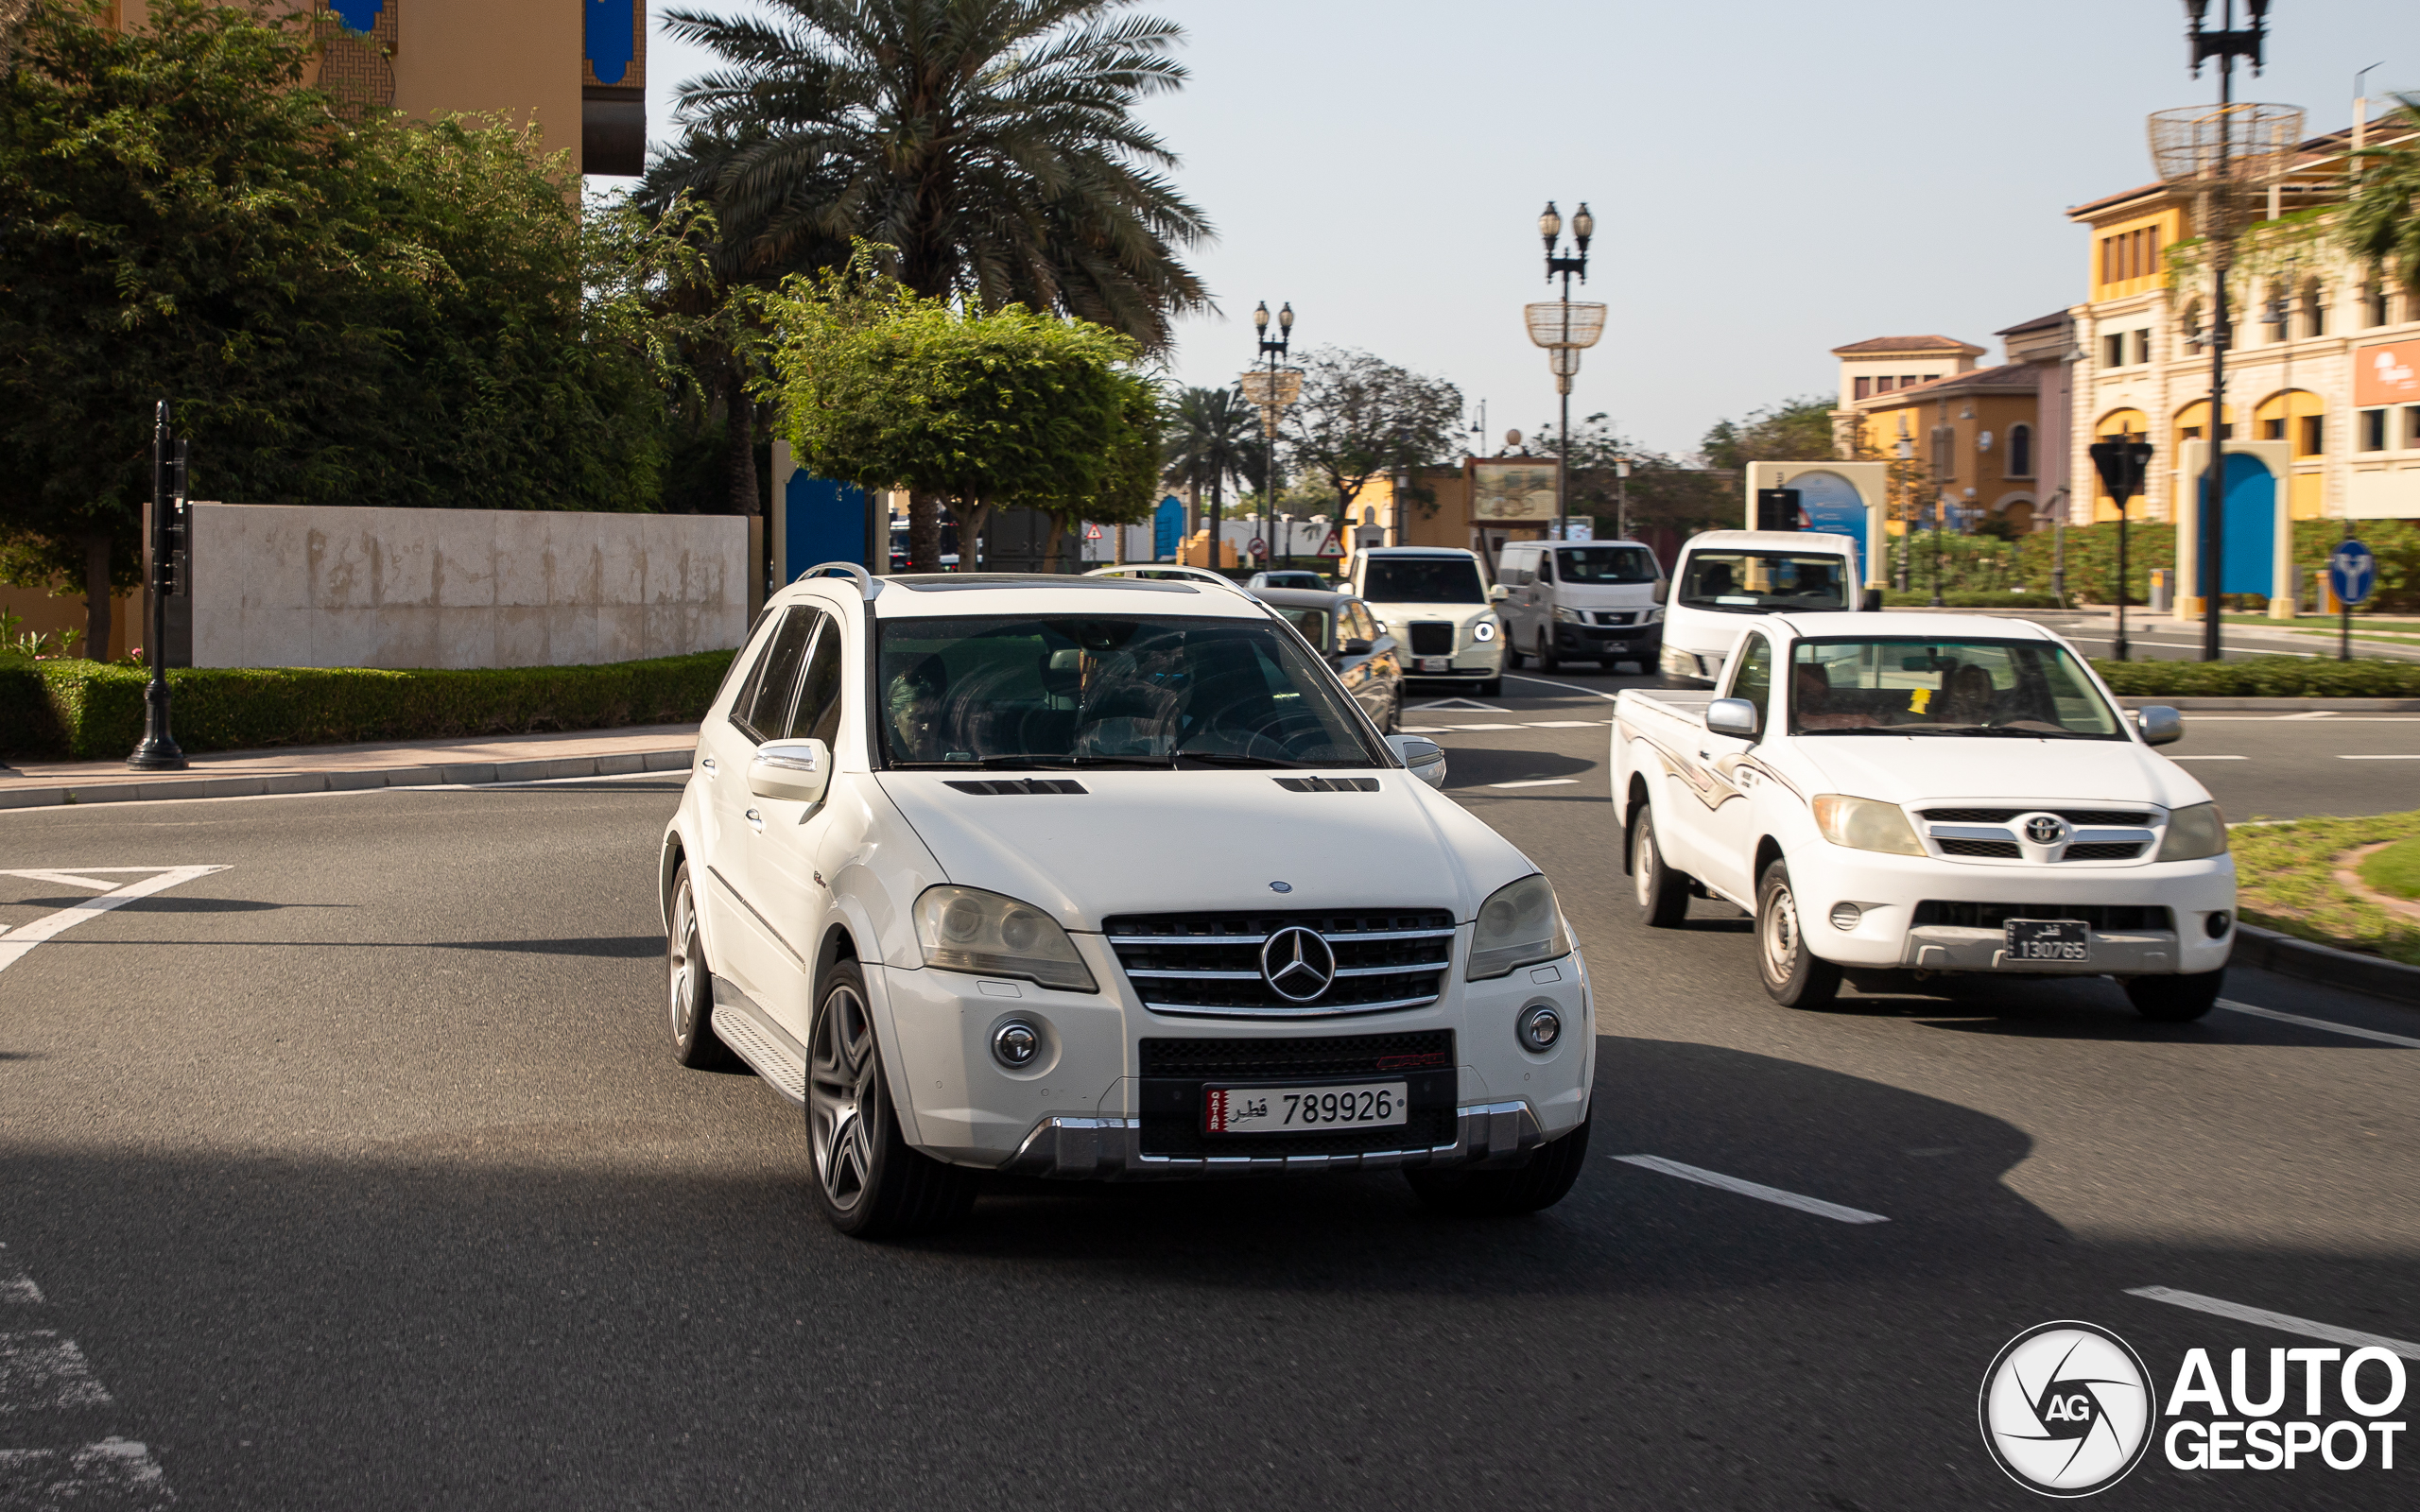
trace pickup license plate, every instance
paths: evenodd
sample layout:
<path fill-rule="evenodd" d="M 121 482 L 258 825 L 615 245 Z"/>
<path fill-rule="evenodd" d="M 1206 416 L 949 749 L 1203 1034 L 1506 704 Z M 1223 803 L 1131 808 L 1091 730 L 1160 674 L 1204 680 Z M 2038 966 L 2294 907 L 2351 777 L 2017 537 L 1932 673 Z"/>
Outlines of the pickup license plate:
<path fill-rule="evenodd" d="M 1203 1093 L 1203 1129 L 1206 1134 L 1276 1134 L 1405 1125 L 1408 1121 L 1407 1082 L 1395 1081 L 1382 1083 L 1270 1088 L 1205 1088 Z"/>
<path fill-rule="evenodd" d="M 1451 656 L 1426 656 L 1418 658 L 1419 670 L 1425 673 L 1444 672 L 1451 669 Z"/>
<path fill-rule="evenodd" d="M 2011 919 L 2005 923 L 2006 956 L 2012 961 L 2085 962 L 2090 958 L 2089 929 L 2083 921 Z"/>

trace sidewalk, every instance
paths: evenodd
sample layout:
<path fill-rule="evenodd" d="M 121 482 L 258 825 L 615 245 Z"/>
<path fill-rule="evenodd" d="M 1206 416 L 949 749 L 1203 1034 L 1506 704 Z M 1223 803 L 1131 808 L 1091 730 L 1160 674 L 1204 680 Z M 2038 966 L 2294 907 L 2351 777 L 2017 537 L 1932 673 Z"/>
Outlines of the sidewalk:
<path fill-rule="evenodd" d="M 633 727 L 615 730 L 206 753 L 191 756 L 188 770 L 169 773 L 130 772 L 122 761 L 81 763 L 27 762 L 0 765 L 0 810 L 79 803 L 199 798 L 225 798 L 439 784 L 468 784 L 686 770 L 691 764 L 698 726 L 683 724 Z"/>

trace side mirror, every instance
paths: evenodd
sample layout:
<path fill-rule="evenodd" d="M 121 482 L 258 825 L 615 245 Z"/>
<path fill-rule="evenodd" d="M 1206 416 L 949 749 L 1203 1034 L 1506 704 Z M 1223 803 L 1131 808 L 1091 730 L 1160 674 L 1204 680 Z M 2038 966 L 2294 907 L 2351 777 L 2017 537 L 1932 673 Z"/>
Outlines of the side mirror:
<path fill-rule="evenodd" d="M 1395 734 L 1384 738 L 1413 776 L 1433 787 L 1442 788 L 1447 773 L 1446 753 L 1441 746 L 1422 737 Z"/>
<path fill-rule="evenodd" d="M 1355 638 L 1345 640 L 1342 644 L 1341 654 L 1348 657 L 1368 655 L 1373 651 L 1374 644 L 1369 640 Z"/>
<path fill-rule="evenodd" d="M 1754 738 L 1757 732 L 1758 718 L 1755 705 L 1748 699 L 1734 697 L 1717 698 L 1709 704 L 1705 717 L 1706 728 L 1713 733 L 1742 738 Z"/>
<path fill-rule="evenodd" d="M 829 749 L 821 739 L 771 741 L 759 747 L 748 768 L 749 792 L 757 797 L 813 804 L 822 801 L 828 787 L 831 761 Z"/>
<path fill-rule="evenodd" d="M 2145 745 L 2161 746 L 2180 741 L 2184 732 L 2181 715 L 2178 710 L 2169 706 L 2146 706 L 2137 712 L 2136 718 Z"/>
<path fill-rule="evenodd" d="M 1491 586 L 1488 592 L 1488 596 L 1491 602 L 1500 602 L 1509 598 L 1510 594 L 1509 587 L 1502 583 L 1497 583 Z"/>
<path fill-rule="evenodd" d="M 1881 611 L 1884 608 L 1884 590 L 1877 588 L 1867 588 L 1863 593 L 1859 607 L 1862 611 Z"/>
<path fill-rule="evenodd" d="M 1655 582 L 1652 593 L 1652 602 L 1660 606 L 1668 603 L 1670 590 L 1670 578 L 1660 576 Z"/>

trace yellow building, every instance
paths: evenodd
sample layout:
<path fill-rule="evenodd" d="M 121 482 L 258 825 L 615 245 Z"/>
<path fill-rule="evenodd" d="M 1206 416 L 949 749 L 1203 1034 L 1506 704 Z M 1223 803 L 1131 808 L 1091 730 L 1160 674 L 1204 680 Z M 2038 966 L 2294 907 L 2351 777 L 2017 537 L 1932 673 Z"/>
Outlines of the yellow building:
<path fill-rule="evenodd" d="M 644 169 L 647 0 L 282 0 L 288 9 L 319 11 L 323 20 L 320 63 L 312 83 L 364 106 L 389 106 L 422 118 L 450 112 L 493 114 L 539 127 L 551 148 L 570 151 L 575 168 L 584 174 L 636 175 Z M 113 0 L 112 16 L 119 26 L 139 25 L 147 14 L 147 0 Z"/>
<path fill-rule="evenodd" d="M 1998 518 L 2021 534 L 2047 521 L 2045 479 L 2040 373 L 2035 363 L 2021 360 L 1985 369 L 1975 366 L 1983 348 L 1942 335 L 1875 338 L 1832 350 L 1841 359 L 1841 399 L 1833 414 L 1840 451 L 1844 457 L 1904 464 L 1894 471 L 1893 524 L 1899 527 L 1941 500 L 1951 510 L 1948 518 L 1967 526 Z"/>

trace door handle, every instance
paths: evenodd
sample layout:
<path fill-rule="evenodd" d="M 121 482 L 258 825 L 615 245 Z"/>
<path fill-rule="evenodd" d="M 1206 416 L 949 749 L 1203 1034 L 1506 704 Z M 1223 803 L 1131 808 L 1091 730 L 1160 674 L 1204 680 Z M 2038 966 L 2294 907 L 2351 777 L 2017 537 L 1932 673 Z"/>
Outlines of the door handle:
<path fill-rule="evenodd" d="M 764 822 L 760 810 L 752 807 L 745 811 L 744 816 L 748 823 L 756 831 L 760 833 L 764 830 Z"/>
<path fill-rule="evenodd" d="M 1708 761 L 1712 760 L 1711 751 L 1702 748 L 1698 753 L 1699 758 L 1703 761 Z"/>

